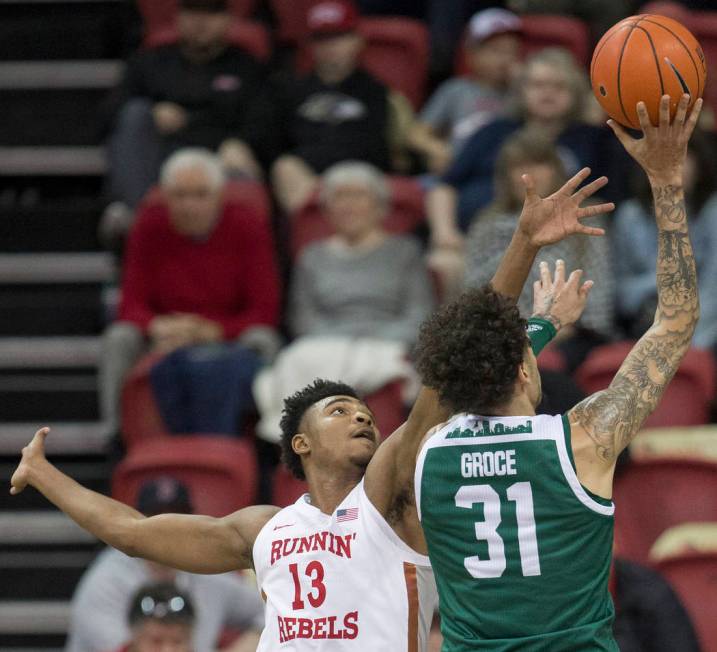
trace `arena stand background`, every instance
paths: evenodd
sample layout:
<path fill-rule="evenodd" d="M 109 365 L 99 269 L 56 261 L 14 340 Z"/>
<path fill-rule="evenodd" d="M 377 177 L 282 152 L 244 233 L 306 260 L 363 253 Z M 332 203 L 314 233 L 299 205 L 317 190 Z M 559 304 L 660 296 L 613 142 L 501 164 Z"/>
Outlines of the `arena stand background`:
<path fill-rule="evenodd" d="M 172 1 L 130 3 L 119 0 L 33 1 L 10 0 L 0 3 L 0 335 L 0 463 L 7 482 L 21 448 L 39 425 L 53 425 L 47 448 L 58 466 L 89 487 L 129 499 L 139 480 L 158 472 L 175 472 L 207 495 L 206 511 L 233 509 L 261 498 L 287 504 L 300 489 L 276 463 L 273 448 L 251 438 L 192 441 L 191 432 L 167 452 L 167 436 L 139 372 L 135 375 L 128 438 L 120 450 L 98 418 L 96 373 L 100 334 L 116 304 L 118 271 L 115 256 L 101 248 L 96 231 L 104 205 L 103 180 L 106 166 L 100 133 L 103 100 L 122 74 L 124 60 L 143 41 L 148 47 L 172 38 Z M 717 623 L 712 612 L 717 596 L 717 436 L 714 420 L 715 372 L 710 352 L 692 351 L 647 430 L 638 437 L 616 486 L 618 545 L 623 557 L 655 566 L 673 583 L 694 621 L 705 650 L 717 650 Z M 72 589 L 101 546 L 31 490 L 13 499 L 5 490 L 0 497 L 0 650 L 59 650 L 64 643 Z M 456 27 L 432 22 L 431 2 L 419 13 L 412 2 L 364 2 L 380 14 L 366 18 L 362 29 L 369 40 L 368 69 L 402 92 L 417 110 L 435 86 L 452 72 L 444 62 L 461 61 L 445 51 L 447 42 L 457 42 Z M 275 69 L 291 65 L 294 52 L 300 53 L 307 0 L 243 0 L 230 3 L 235 14 L 232 40 L 267 58 Z M 569 48 L 581 63 L 587 65 L 598 28 L 568 14 L 524 15 L 528 51 L 554 44 Z M 622 342 L 593 353 L 574 376 L 585 392 L 604 387 L 627 351 Z M 717 14 L 696 2 L 681 16 L 703 44 L 708 61 L 717 61 Z M 287 236 L 285 222 L 260 198 L 273 224 L 288 275 L 291 248 L 303 235 Z M 390 387 L 377 399 L 387 415 L 403 409 L 398 388 Z M 454 23 L 493 2 L 455 2 Z M 225 494 L 222 483 L 236 479 L 241 492 L 225 501 L 212 501 L 213 490 Z M 710 75 L 706 98 L 717 109 L 717 75 Z M 562 368 L 561 356 L 555 351 L 545 357 L 546 368 Z M 639 5 L 625 1 L 624 16 L 638 11 Z M 413 16 L 391 16 L 392 8 L 403 11 L 407 4 Z M 319 234 L 321 228 L 307 216 L 303 223 Z M 546 3 L 564 10 L 581 2 Z M 532 2 L 515 2 L 509 7 L 531 9 Z"/>

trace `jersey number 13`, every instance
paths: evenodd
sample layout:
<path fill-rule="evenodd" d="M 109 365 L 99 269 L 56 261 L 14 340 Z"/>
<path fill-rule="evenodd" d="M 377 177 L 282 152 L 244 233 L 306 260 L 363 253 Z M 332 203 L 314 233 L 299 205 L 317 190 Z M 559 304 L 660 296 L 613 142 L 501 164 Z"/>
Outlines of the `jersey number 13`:
<path fill-rule="evenodd" d="M 477 555 L 466 557 L 464 561 L 465 568 L 472 577 L 480 579 L 501 577 L 506 569 L 506 562 L 504 541 L 496 530 L 501 522 L 501 500 L 499 495 L 491 485 L 465 485 L 460 487 L 455 496 L 455 505 L 460 508 L 471 509 L 475 503 L 484 504 L 484 520 L 475 524 L 476 540 L 488 542 L 488 559 L 480 559 Z M 515 502 L 518 528 L 518 542 L 523 576 L 537 576 L 541 574 L 534 514 L 532 489 L 529 482 L 517 482 L 508 487 L 506 492 L 508 501 Z"/>

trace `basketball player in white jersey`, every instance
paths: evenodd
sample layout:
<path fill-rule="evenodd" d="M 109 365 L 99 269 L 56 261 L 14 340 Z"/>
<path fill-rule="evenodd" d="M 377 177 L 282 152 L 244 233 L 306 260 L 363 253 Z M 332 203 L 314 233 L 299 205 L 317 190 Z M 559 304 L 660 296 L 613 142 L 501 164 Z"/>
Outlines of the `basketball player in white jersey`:
<path fill-rule="evenodd" d="M 434 605 L 434 590 L 412 493 L 413 465 L 423 433 L 448 417 L 432 391 L 423 388 L 407 421 L 379 447 L 380 438 L 370 411 L 348 386 L 319 381 L 286 400 L 282 429 L 291 468 L 308 481 L 309 493 L 284 510 L 270 506 L 252 506 L 223 518 L 167 514 L 147 518 L 130 507 L 82 487 L 47 461 L 44 455 L 44 441 L 50 429 L 43 427 L 23 450 L 22 459 L 11 480 L 11 493 L 17 494 L 30 484 L 85 529 L 118 550 L 192 573 L 218 573 L 254 567 L 266 607 L 266 627 L 258 649 L 264 651 L 423 651 Z M 549 198 L 540 199 L 526 175 L 526 202 L 513 239 L 493 280 L 494 288 L 517 298 L 539 248 L 576 232 L 602 236 L 602 230 L 585 226 L 578 220 L 614 209 L 611 203 L 583 208 L 579 205 L 608 182 L 604 177 L 578 190 L 591 171 L 585 168 Z M 580 315 L 589 286 L 578 287 L 579 273 L 549 289 L 539 297 L 553 304 L 548 316 L 567 324 Z M 556 292 L 565 285 L 570 291 Z"/>

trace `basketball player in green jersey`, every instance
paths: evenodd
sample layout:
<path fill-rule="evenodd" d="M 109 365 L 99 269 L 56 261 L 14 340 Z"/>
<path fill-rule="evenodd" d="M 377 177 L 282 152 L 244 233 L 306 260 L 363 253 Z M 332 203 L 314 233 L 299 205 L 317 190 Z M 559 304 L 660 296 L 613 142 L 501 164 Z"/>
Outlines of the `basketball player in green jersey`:
<path fill-rule="evenodd" d="M 699 99 L 688 118 L 688 96 L 679 101 L 674 121 L 670 122 L 669 98 L 661 98 L 659 127 L 651 127 L 644 103 L 637 106 L 644 137 L 635 140 L 611 120 L 610 125 L 621 143 L 647 174 L 652 187 L 658 232 L 657 284 L 658 306 L 652 327 L 634 346 L 608 388 L 591 396 L 562 416 L 535 415 L 541 392 L 535 357 L 526 342 L 525 325 L 514 304 L 488 287 L 471 291 L 433 316 L 421 327 L 416 360 L 424 385 L 433 388 L 454 416 L 426 434 L 416 460 L 415 487 L 417 507 L 439 589 L 445 652 L 492 651 L 560 652 L 618 650 L 611 632 L 613 609 L 607 588 L 613 537 L 612 482 L 616 459 L 655 408 L 690 345 L 699 314 L 695 264 L 688 234 L 682 179 L 687 144 L 702 106 Z"/>

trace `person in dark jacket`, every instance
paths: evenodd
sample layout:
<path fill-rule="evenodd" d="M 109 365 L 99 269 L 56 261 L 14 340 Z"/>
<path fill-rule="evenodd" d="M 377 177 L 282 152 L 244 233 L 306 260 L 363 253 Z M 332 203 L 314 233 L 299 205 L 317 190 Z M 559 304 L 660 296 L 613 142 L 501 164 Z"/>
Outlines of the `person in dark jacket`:
<path fill-rule="evenodd" d="M 300 208 L 316 187 L 318 176 L 331 166 L 347 159 L 365 162 L 385 171 L 390 167 L 389 124 L 389 89 L 360 67 L 359 59 L 365 43 L 358 32 L 359 14 L 350 0 L 327 0 L 312 6 L 307 17 L 307 26 L 310 34 L 313 68 L 309 74 L 277 83 L 277 91 L 268 104 L 267 111 L 275 128 L 273 146 L 278 156 L 272 170 L 272 180 L 280 205 L 290 215 Z"/>
<path fill-rule="evenodd" d="M 621 652 L 701 652 L 692 623 L 670 584 L 658 573 L 644 566 L 616 556 L 614 560 L 610 580 L 610 585 L 616 612 L 613 631 Z"/>
<path fill-rule="evenodd" d="M 263 65 L 248 53 L 230 44 L 227 37 L 231 19 L 226 0 L 180 0 L 177 20 L 178 42 L 140 50 L 129 60 L 123 80 L 109 101 L 112 116 L 108 149 L 109 180 L 108 187 L 110 198 L 122 206 L 114 205 L 108 214 L 118 213 L 122 207 L 135 208 L 147 191 L 157 180 L 161 163 L 173 152 L 183 147 L 200 147 L 218 151 L 228 171 L 249 176 L 261 175 L 251 144 L 254 138 L 252 104 L 261 91 L 265 76 Z"/>

